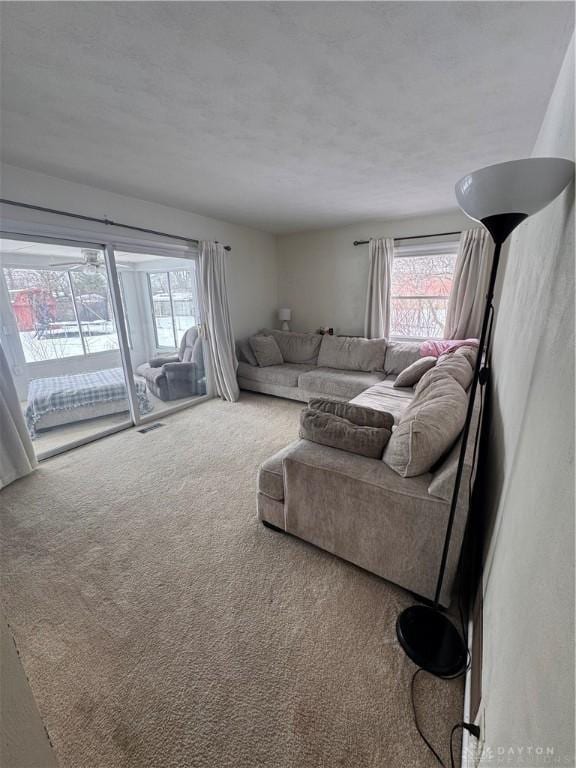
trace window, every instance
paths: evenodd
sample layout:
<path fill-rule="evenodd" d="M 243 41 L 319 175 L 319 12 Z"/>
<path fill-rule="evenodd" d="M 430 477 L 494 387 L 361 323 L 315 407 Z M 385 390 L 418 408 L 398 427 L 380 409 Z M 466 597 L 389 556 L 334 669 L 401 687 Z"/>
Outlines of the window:
<path fill-rule="evenodd" d="M 457 241 L 423 246 L 401 246 L 396 249 L 392 269 L 390 337 L 416 339 L 437 338 L 443 336 L 448 301 L 451 291 L 458 246 Z"/>
<path fill-rule="evenodd" d="M 190 269 L 148 273 L 149 288 L 156 343 L 158 348 L 174 349 L 178 347 L 183 334 L 190 327 L 197 324 L 198 316 L 193 269 L 194 265 L 192 262 Z"/>
<path fill-rule="evenodd" d="M 85 348 L 85 352 L 89 354 L 99 352 L 119 349 L 119 345 L 114 322 L 113 313 L 107 278 L 101 269 L 96 272 L 73 271 L 69 272 L 78 323 Z"/>
<path fill-rule="evenodd" d="M 119 349 L 106 273 L 100 266 L 96 271 L 37 268 L 4 267 L 3 271 L 26 362 L 37 362 Z"/>

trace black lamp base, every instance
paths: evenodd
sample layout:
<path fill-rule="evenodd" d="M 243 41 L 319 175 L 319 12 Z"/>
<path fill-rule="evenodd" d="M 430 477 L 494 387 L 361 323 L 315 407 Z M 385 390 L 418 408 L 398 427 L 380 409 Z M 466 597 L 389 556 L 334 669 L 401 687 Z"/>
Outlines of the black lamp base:
<path fill-rule="evenodd" d="M 416 605 L 405 609 L 397 618 L 396 629 L 399 642 L 406 653 L 415 664 L 438 677 L 450 677 L 460 674 L 465 670 L 467 662 L 467 650 L 464 642 L 456 628 L 448 618 L 437 609 L 422 605 Z"/>

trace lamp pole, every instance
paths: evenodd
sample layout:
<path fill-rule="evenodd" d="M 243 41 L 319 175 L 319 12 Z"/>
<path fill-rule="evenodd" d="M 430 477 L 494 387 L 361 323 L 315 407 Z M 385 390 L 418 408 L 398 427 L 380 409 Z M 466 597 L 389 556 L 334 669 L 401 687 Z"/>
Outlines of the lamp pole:
<path fill-rule="evenodd" d="M 446 677 L 457 675 L 465 669 L 467 658 L 466 645 L 455 626 L 441 611 L 440 600 L 458 502 L 469 437 L 474 411 L 475 398 L 485 357 L 488 353 L 486 342 L 502 246 L 511 231 L 527 217 L 519 214 L 502 214 L 481 222 L 490 233 L 495 244 L 477 355 L 471 384 L 457 467 L 434 598 L 432 606 L 420 605 L 410 606 L 398 616 L 396 627 L 399 642 L 411 659 L 419 666 L 436 675 Z"/>
<path fill-rule="evenodd" d="M 574 162 L 566 159 L 545 157 L 511 161 L 486 167 L 463 177 L 456 185 L 456 197 L 461 208 L 470 218 L 481 223 L 489 232 L 495 244 L 477 355 L 471 384 L 452 497 L 449 511 L 433 603 L 429 605 L 414 605 L 406 609 L 397 617 L 396 630 L 399 642 L 406 653 L 418 666 L 440 677 L 456 676 L 466 670 L 467 650 L 464 639 L 449 618 L 442 612 L 440 602 L 465 461 L 474 409 L 474 402 L 484 363 L 483 356 L 488 356 L 487 341 L 495 288 L 502 246 L 513 230 L 529 216 L 546 207 L 570 184 L 574 175 Z"/>
<path fill-rule="evenodd" d="M 433 606 L 438 609 L 449 548 L 451 536 L 465 461 L 468 439 L 473 416 L 476 392 L 483 364 L 483 357 L 488 355 L 489 350 L 485 348 L 491 311 L 493 307 L 493 300 L 502 246 L 509 235 L 528 216 L 524 214 L 502 214 L 485 218 L 482 223 L 490 233 L 495 244 L 495 248 L 493 256 L 478 350 L 472 382 L 470 388 L 466 418 L 462 434 L 462 440 L 446 532 Z"/>

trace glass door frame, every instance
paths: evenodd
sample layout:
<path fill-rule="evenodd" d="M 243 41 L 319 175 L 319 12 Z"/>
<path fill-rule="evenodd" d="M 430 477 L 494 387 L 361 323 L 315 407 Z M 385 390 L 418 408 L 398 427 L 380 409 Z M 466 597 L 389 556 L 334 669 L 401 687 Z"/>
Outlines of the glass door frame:
<path fill-rule="evenodd" d="M 204 310 L 198 289 L 198 255 L 185 252 L 172 252 L 161 243 L 155 244 L 134 240 L 132 244 L 127 240 L 116 244 L 116 238 L 104 241 L 64 236 L 36 234 L 43 228 L 35 224 L 27 234 L 28 227 L 23 225 L 15 230 L 0 228 L 0 239 L 7 239 L 99 250 L 103 253 L 119 345 L 119 349 L 126 385 L 129 413 L 126 422 L 104 428 L 92 435 L 74 440 L 64 445 L 38 453 L 36 458 L 41 461 L 118 432 L 143 425 L 206 401 L 213 397 L 213 389 L 210 364 L 205 349 L 206 394 L 198 396 L 191 400 L 164 408 L 161 413 L 140 414 L 137 402 L 137 397 L 127 329 L 127 319 L 124 312 L 120 283 L 116 263 L 115 252 L 120 250 L 137 254 L 155 252 L 160 257 L 169 256 L 196 261 L 196 267 L 194 277 L 199 309 L 201 316 L 199 325 L 201 338 L 205 339 L 204 326 Z"/>
<path fill-rule="evenodd" d="M 209 355 L 207 354 L 204 314 L 204 308 L 199 289 L 199 255 L 181 251 L 174 252 L 162 247 L 161 242 L 156 246 L 136 241 L 131 245 L 124 243 L 118 245 L 113 241 L 109 244 L 110 252 L 106 252 L 107 264 L 109 256 L 113 264 L 114 278 L 110 285 L 116 285 L 119 291 L 116 297 L 112 296 L 113 304 L 121 298 L 116 261 L 116 251 L 120 251 L 135 254 L 152 254 L 160 257 L 177 258 L 195 262 L 194 282 L 200 315 L 199 334 L 204 343 L 203 349 L 205 362 L 206 382 L 206 394 L 197 396 L 191 400 L 164 407 L 160 413 L 139 414 L 137 404 L 131 361 L 129 365 L 132 375 L 130 382 L 134 390 L 132 394 L 136 417 L 134 421 L 135 426 L 144 425 L 213 398 L 214 389 Z M 117 316 L 121 318 L 122 331 L 125 336 L 124 342 L 129 357 L 129 345 L 127 335 L 127 323 L 122 302 L 119 300 Z"/>

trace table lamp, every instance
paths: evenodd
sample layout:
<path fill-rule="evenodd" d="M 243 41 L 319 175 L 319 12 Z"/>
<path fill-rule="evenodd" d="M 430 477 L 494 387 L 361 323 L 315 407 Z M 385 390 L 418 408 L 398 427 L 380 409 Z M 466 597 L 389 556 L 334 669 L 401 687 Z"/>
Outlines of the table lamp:
<path fill-rule="evenodd" d="M 278 318 L 283 323 L 281 327 L 283 331 L 290 331 L 289 321 L 291 320 L 291 309 L 287 308 L 280 308 L 278 311 Z"/>

